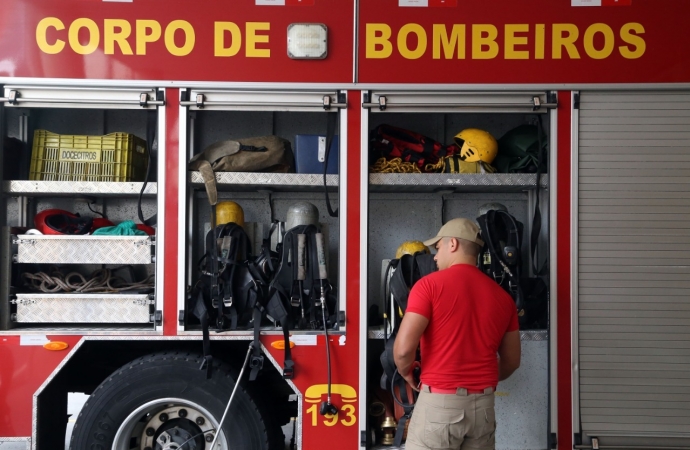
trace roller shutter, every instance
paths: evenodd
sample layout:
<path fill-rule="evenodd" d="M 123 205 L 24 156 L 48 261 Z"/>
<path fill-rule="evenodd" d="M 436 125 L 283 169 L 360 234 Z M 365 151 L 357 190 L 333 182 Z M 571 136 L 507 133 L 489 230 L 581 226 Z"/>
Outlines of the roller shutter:
<path fill-rule="evenodd" d="M 690 92 L 665 92 L 594 92 L 581 94 L 578 125 L 577 284 L 579 383 L 579 410 L 583 442 L 598 436 L 599 445 L 690 446 Z"/>

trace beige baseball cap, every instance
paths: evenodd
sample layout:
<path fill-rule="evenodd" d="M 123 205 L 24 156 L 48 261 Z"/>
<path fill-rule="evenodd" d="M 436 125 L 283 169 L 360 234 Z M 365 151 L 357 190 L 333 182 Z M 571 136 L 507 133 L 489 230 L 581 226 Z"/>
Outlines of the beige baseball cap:
<path fill-rule="evenodd" d="M 424 244 L 428 246 L 434 246 L 438 241 L 444 237 L 453 237 L 470 241 L 482 246 L 485 244 L 480 237 L 480 229 L 475 222 L 464 218 L 457 218 L 449 221 L 443 225 L 435 237 L 425 241 Z"/>

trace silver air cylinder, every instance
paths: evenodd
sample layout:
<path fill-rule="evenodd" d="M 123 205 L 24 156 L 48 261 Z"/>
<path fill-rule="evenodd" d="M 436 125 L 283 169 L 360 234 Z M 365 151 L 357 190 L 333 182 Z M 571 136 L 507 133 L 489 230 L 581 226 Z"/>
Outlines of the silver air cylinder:
<path fill-rule="evenodd" d="M 315 235 L 316 239 L 317 254 L 319 273 L 319 279 L 323 280 L 327 279 L 327 269 L 326 265 L 324 236 L 322 233 L 318 233 Z"/>
<path fill-rule="evenodd" d="M 500 203 L 496 203 L 492 202 L 493 203 L 487 203 L 480 206 L 477 217 L 484 215 L 490 210 L 504 211 L 508 212 L 508 210 L 506 206 Z"/>
<path fill-rule="evenodd" d="M 306 201 L 301 201 L 293 204 L 289 207 L 287 213 L 285 230 L 290 230 L 296 226 L 301 225 L 313 225 L 318 226 L 319 220 L 319 213 L 316 206 Z"/>

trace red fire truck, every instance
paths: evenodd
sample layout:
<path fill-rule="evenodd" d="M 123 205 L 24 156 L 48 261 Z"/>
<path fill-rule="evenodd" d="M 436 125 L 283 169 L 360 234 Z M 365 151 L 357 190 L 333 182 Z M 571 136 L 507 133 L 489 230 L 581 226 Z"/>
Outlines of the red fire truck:
<path fill-rule="evenodd" d="M 521 249 L 525 276 L 536 276 L 535 267 L 546 267 L 548 323 L 521 330 L 523 360 L 520 369 L 496 389 L 497 449 L 687 448 L 690 444 L 690 258 L 690 7 L 688 2 L 665 0 L 556 0 L 471 2 L 460 0 L 241 0 L 200 3 L 188 0 L 4 0 L 0 8 L 0 164 L 2 171 L 0 258 L 0 449 L 63 449 L 68 422 L 72 423 L 70 449 L 281 449 L 291 437 L 295 448 L 388 448 L 394 428 L 393 406 L 379 388 L 380 356 L 388 330 L 385 319 L 396 314 L 384 292 L 386 263 L 404 241 L 429 238 L 451 217 L 475 218 L 482 204 L 501 202 L 525 227 Z M 193 299 L 207 233 L 215 222 L 200 171 L 189 169 L 188 160 L 216 142 L 267 135 L 283 137 L 308 167 L 290 172 L 216 172 L 218 198 L 242 206 L 247 235 L 259 249 L 272 223 L 284 221 L 295 202 L 315 204 L 325 238 L 329 279 L 339 302 L 329 327 L 292 328 L 287 344 L 278 321 L 259 328 L 262 367 L 252 382 L 244 369 L 255 336 L 252 327 L 211 333 L 207 349 Z M 462 129 L 479 128 L 499 138 L 517 126 L 542 122 L 548 156 L 545 173 L 373 173 L 369 136 L 382 123 L 411 130 L 448 145 Z M 72 284 L 97 271 L 107 283 L 116 277 L 148 281 L 147 288 L 93 293 L 85 289 L 50 290 L 45 280 L 60 272 Z M 112 227 L 132 220 L 149 233 L 75 235 L 47 232 L 50 210 L 68 224 L 107 219 Z M 328 129 L 335 122 L 337 170 L 322 174 Z M 119 151 L 149 173 L 118 178 Z M 108 154 L 114 171 L 106 179 L 78 168 L 93 159 L 103 169 Z M 68 402 L 78 392 L 89 396 L 78 417 L 68 417 Z M 535 232 L 536 252 L 529 251 L 536 208 L 543 219 Z M 284 373 L 285 347 L 291 350 L 295 373 Z M 116 136 L 129 141 L 125 150 L 108 140 Z M 157 214 L 153 229 L 140 225 Z M 324 401 L 336 408 L 321 413 Z"/>

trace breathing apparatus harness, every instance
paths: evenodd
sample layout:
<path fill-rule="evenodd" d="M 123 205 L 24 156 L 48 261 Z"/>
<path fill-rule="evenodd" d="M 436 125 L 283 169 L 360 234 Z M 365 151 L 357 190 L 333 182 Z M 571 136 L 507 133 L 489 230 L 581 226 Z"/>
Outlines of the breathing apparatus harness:
<path fill-rule="evenodd" d="M 198 267 L 202 277 L 195 287 L 196 302 L 192 313 L 200 320 L 202 328 L 204 361 L 201 368 L 206 368 L 207 378 L 211 376 L 212 359 L 209 332 L 211 316 L 207 303 L 215 312 L 215 332 L 236 329 L 239 321 L 243 323 L 253 321 L 254 337 L 252 344 L 253 354 L 250 360 L 250 380 L 256 379 L 258 372 L 263 366 L 259 337 L 261 321 L 266 313 L 265 303 L 267 288 L 267 279 L 257 266 L 248 237 L 241 226 L 233 222 L 217 226 L 208 232 L 206 238 L 206 252 L 199 262 Z M 216 208 L 212 205 L 212 224 L 216 223 Z"/>
<path fill-rule="evenodd" d="M 393 307 L 397 310 L 390 319 L 392 330 L 390 336 L 384 331 L 384 350 L 380 357 L 380 361 L 384 370 L 380 382 L 380 388 L 390 392 L 394 400 L 403 410 L 403 414 L 399 419 L 394 440 L 394 445 L 399 447 L 402 443 L 405 426 L 411 416 L 417 396 L 397 370 L 394 360 L 393 353 L 394 342 L 402 320 L 397 317 L 398 311 L 401 317 L 406 310 L 409 293 L 413 285 L 422 277 L 437 270 L 433 255 L 422 252 L 411 254 L 405 254 L 398 258 L 391 260 L 386 270 L 384 287 L 384 299 L 388 300 L 392 295 L 394 302 Z M 417 355 L 413 369 L 413 374 L 416 380 L 420 376 L 419 353 Z"/>
<path fill-rule="evenodd" d="M 485 244 L 480 264 L 481 268 L 509 293 L 515 302 L 519 315 L 524 314 L 524 297 L 520 283 L 521 275 L 521 258 L 520 247 L 522 236 L 522 224 L 506 211 L 491 209 L 477 218 Z"/>
<path fill-rule="evenodd" d="M 336 305 L 335 292 L 328 279 L 325 255 L 325 243 L 324 236 L 315 224 L 306 225 L 298 225 L 287 231 L 284 235 L 279 265 L 270 284 L 271 301 L 279 311 L 269 310 L 269 314 L 275 318 L 274 313 L 280 316 L 285 339 L 285 350 L 289 351 L 288 331 L 295 322 L 300 329 L 308 328 L 316 330 L 323 327 L 325 334 L 328 371 L 328 400 L 321 404 L 320 413 L 324 415 L 337 413 L 337 409 L 331 402 L 331 378 L 330 347 L 327 327 L 335 322 L 335 316 L 330 316 L 330 309 L 335 314 Z M 284 368 L 284 376 L 288 372 L 292 375 L 293 365 L 292 360 L 288 361 L 286 352 L 286 364 Z M 321 317 L 317 316 L 319 308 L 321 312 Z"/>

